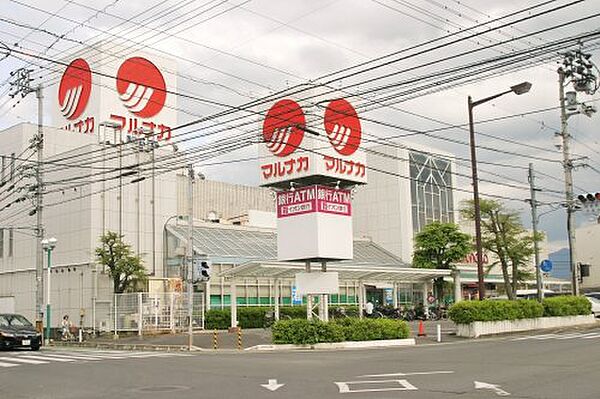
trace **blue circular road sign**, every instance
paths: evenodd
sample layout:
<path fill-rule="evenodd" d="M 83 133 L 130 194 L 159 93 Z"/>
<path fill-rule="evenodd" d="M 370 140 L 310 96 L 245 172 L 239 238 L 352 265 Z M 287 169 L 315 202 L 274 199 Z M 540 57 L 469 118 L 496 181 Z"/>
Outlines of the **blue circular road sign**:
<path fill-rule="evenodd" d="M 542 261 L 540 265 L 540 269 L 544 272 L 549 272 L 552 270 L 553 264 L 551 260 L 545 259 L 547 260 Z"/>

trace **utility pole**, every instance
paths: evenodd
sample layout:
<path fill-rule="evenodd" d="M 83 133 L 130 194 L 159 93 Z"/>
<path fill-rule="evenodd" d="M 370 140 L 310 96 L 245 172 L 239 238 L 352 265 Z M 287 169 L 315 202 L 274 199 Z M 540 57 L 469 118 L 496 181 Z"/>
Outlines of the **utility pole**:
<path fill-rule="evenodd" d="M 598 80 L 594 73 L 594 66 L 590 59 L 592 55 L 579 50 L 564 53 L 563 66 L 558 68 L 559 80 L 559 97 L 561 116 L 561 130 L 559 134 L 562 140 L 563 162 L 565 177 L 565 185 L 568 241 L 569 247 L 569 259 L 572 275 L 572 295 L 579 295 L 579 270 L 576 253 L 575 220 L 576 205 L 574 200 L 573 187 L 573 173 L 574 166 L 570 154 L 570 135 L 567 130 L 569 117 L 580 114 L 590 117 L 596 112 L 595 107 L 577 103 L 576 92 L 583 92 L 590 95 L 594 94 L 598 89 Z M 575 92 L 569 92 L 565 98 L 564 84 L 573 83 Z"/>
<path fill-rule="evenodd" d="M 42 165 L 43 161 L 44 135 L 43 130 L 43 88 L 41 84 L 34 89 L 31 85 L 30 69 L 22 68 L 10 73 L 13 80 L 10 82 L 11 86 L 11 91 L 9 95 L 13 98 L 19 94 L 22 98 L 35 91 L 38 104 L 38 126 L 37 133 L 32 140 L 32 145 L 35 149 L 37 154 L 37 164 L 35 170 L 36 187 L 35 196 L 35 210 L 30 215 L 36 214 L 36 226 L 35 230 L 36 246 L 36 293 L 35 298 L 36 308 L 36 321 L 40 329 L 43 322 L 43 268 L 44 256 L 41 242 L 44 236 L 43 221 L 43 190 L 44 190 Z"/>
<path fill-rule="evenodd" d="M 191 351 L 193 344 L 193 328 L 192 324 L 193 314 L 193 240 L 193 194 L 194 172 L 192 164 L 188 164 L 188 196 L 187 194 L 188 206 L 187 253 L 186 260 L 187 271 L 186 276 L 187 282 L 188 304 L 188 350 Z"/>
<path fill-rule="evenodd" d="M 534 238 L 533 242 L 534 246 L 536 277 L 536 282 L 538 298 L 540 302 L 544 299 L 543 282 L 543 278 L 540 267 L 540 259 L 539 248 L 537 239 L 538 229 L 537 231 L 538 222 L 536 194 L 535 181 L 534 168 L 532 163 L 529 163 L 529 171 L 528 178 L 530 186 L 530 193 L 531 197 L 530 200 L 532 219 L 533 236 Z"/>
<path fill-rule="evenodd" d="M 573 295 L 579 295 L 579 283 L 578 268 L 576 262 L 576 244 L 574 218 L 575 205 L 573 199 L 573 178 L 572 176 L 573 164 L 570 158 L 570 136 L 567 130 L 568 122 L 566 107 L 564 90 L 565 78 L 565 71 L 560 67 L 558 71 L 559 77 L 559 98 L 561 113 L 561 127 L 560 136 L 562 140 L 563 164 L 565 179 L 566 208 L 567 212 L 567 227 L 569 251 L 569 262 L 572 274 L 572 291 Z"/>

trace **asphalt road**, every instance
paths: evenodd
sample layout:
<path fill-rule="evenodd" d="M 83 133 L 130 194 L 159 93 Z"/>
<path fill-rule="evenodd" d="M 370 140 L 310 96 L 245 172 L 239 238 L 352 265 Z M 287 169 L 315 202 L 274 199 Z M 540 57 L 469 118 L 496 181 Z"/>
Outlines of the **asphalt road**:
<path fill-rule="evenodd" d="M 600 329 L 575 332 L 454 342 L 393 349 L 259 353 L 253 352 L 237 353 L 233 352 L 185 354 L 85 351 L 63 349 L 38 352 L 0 352 L 0 399 L 43 398 L 83 399 L 94 398 L 318 398 L 495 398 L 509 394 L 512 398 L 543 399 L 597 399 L 600 395 Z M 272 392 L 260 384 L 268 385 L 268 380 L 273 380 L 270 386 L 278 389 Z"/>

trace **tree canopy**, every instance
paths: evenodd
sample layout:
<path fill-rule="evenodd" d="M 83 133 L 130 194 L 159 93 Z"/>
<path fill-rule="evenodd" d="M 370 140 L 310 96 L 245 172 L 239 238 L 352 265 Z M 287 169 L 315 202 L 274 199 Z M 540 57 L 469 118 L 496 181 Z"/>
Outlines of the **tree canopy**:
<path fill-rule="evenodd" d="M 501 267 L 506 293 L 509 299 L 513 299 L 519 281 L 528 276 L 525 266 L 531 263 L 531 259 L 534 253 L 534 241 L 543 241 L 543 234 L 539 233 L 535 237 L 524 228 L 517 211 L 505 207 L 500 201 L 481 199 L 480 204 L 481 215 L 482 245 L 486 250 L 495 254 L 499 260 L 491 266 L 499 263 Z M 461 214 L 467 219 L 475 220 L 473 201 L 467 201 L 461 210 Z"/>
<path fill-rule="evenodd" d="M 454 269 L 454 264 L 465 258 L 472 250 L 472 237 L 468 234 L 461 232 L 457 224 L 449 223 L 433 222 L 424 227 L 424 229 L 416 235 L 414 241 L 413 266 L 423 268 Z M 437 278 L 434 285 L 437 298 L 441 300 L 444 296 L 444 283 L 443 278 Z"/>
<path fill-rule="evenodd" d="M 468 234 L 461 232 L 457 224 L 449 223 L 434 222 L 429 224 L 420 232 L 415 236 L 414 241 L 413 266 L 423 268 L 453 269 L 453 264 L 465 258 L 472 250 L 472 237 Z"/>
<path fill-rule="evenodd" d="M 138 256 L 134 255 L 130 245 L 123 242 L 123 237 L 115 232 L 108 231 L 107 233 L 100 237 L 101 246 L 97 247 L 95 251 L 97 261 L 108 268 L 108 273 L 113 282 L 114 293 L 132 292 L 141 290 L 142 286 L 147 280 L 146 271 L 144 267 L 142 259 Z"/>

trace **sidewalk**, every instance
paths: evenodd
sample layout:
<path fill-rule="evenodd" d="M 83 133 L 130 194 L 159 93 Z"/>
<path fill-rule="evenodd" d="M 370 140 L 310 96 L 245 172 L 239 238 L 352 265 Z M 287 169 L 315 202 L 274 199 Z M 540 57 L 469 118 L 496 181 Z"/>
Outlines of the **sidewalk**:
<path fill-rule="evenodd" d="M 81 344 L 74 342 L 55 342 L 55 346 L 111 347 L 117 349 L 142 350 L 182 350 L 187 348 L 188 342 L 188 336 L 185 332 L 175 334 L 143 335 L 124 336 L 114 339 L 112 335 L 108 335 L 87 341 Z M 418 337 L 418 321 L 409 322 L 411 332 L 410 337 L 415 337 L 417 344 L 424 343 L 430 344 L 436 342 L 436 326 L 440 324 L 442 331 L 442 342 L 454 341 L 464 339 L 454 336 L 455 326 L 451 321 L 445 320 L 441 321 L 424 321 L 426 337 Z M 242 349 L 258 345 L 271 345 L 272 339 L 270 329 L 247 329 L 242 331 Z M 223 349 L 234 350 L 238 349 L 238 333 L 230 333 L 225 330 L 218 330 L 217 335 L 217 349 Z M 193 334 L 193 345 L 198 348 L 208 350 L 214 350 L 214 331 L 198 331 Z"/>

